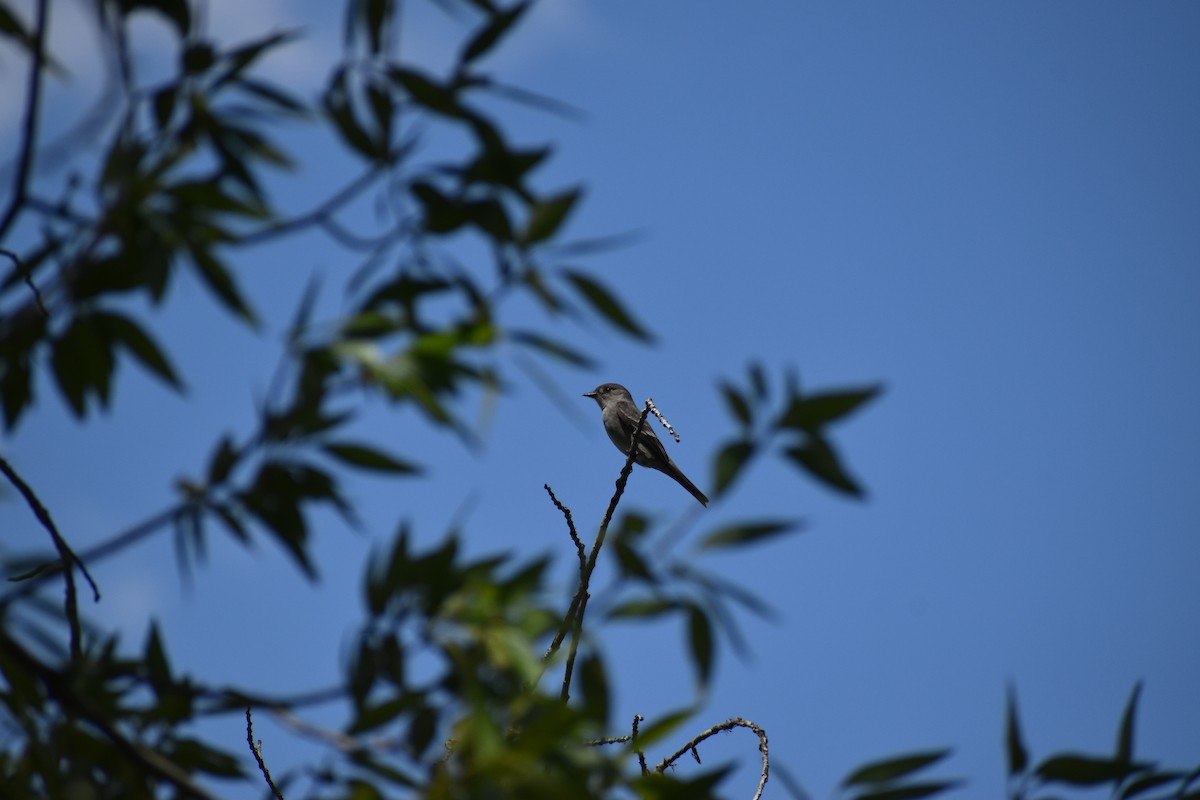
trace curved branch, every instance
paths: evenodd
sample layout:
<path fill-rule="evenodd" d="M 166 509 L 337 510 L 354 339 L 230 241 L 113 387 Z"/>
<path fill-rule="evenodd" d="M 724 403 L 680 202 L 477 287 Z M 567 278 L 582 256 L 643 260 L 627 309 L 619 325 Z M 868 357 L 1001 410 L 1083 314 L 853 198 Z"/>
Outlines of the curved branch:
<path fill-rule="evenodd" d="M 698 735 L 654 768 L 657 773 L 662 773 L 683 755 L 690 752 L 699 760 L 696 748 L 699 744 L 718 733 L 729 731 L 736 727 L 744 727 L 755 733 L 759 739 L 759 750 L 762 756 L 762 767 L 758 786 L 752 800 L 760 800 L 769 776 L 769 762 L 768 739 L 766 732 L 761 726 L 739 717 L 735 717 L 727 721 L 712 727 Z"/>
<path fill-rule="evenodd" d="M 49 533 L 59 554 L 59 562 L 65 578 L 65 612 L 68 620 L 70 632 L 70 650 L 72 662 L 79 661 L 82 652 L 81 633 L 74 569 L 77 566 L 92 588 L 95 600 L 99 601 L 101 595 L 97 586 L 83 561 L 72 549 L 58 530 L 48 511 L 30 487 L 12 467 L 6 459 L 0 456 L 0 470 L 18 490 L 24 498 L 38 520 Z"/>
<path fill-rule="evenodd" d="M 24 204 L 33 163 L 41 96 L 42 79 L 49 0 L 40 0 L 37 5 L 35 28 L 32 40 L 30 70 L 27 90 L 28 94 L 22 128 L 22 136 L 12 194 L 9 204 L 0 218 L 0 241 L 5 236 Z"/>

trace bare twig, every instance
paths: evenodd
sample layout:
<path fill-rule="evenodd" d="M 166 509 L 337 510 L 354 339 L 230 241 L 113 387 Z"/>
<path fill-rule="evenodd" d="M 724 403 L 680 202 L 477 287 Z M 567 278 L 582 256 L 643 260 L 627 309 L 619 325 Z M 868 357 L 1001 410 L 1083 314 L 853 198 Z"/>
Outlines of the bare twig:
<path fill-rule="evenodd" d="M 671 424 L 667 421 L 665 417 L 653 402 L 652 398 L 647 398 L 646 405 L 659 421 L 667 430 L 673 438 L 676 443 L 680 442 L 681 438 Z"/>
<path fill-rule="evenodd" d="M 637 755 L 640 768 L 643 775 L 648 775 L 649 771 L 645 757 L 644 751 L 639 747 L 637 742 L 640 722 L 644 721 L 644 717 L 639 714 L 635 714 L 632 721 L 632 730 L 631 739 L 633 750 Z"/>
<path fill-rule="evenodd" d="M 80 623 L 79 619 L 77 593 L 73 568 L 77 566 L 93 590 L 94 600 L 99 601 L 101 595 L 97 586 L 83 561 L 75 553 L 58 530 L 49 513 L 30 487 L 4 458 L 0 456 L 0 469 L 22 495 L 38 520 L 49 533 L 59 554 L 61 567 L 65 578 L 65 610 L 70 630 L 70 649 L 72 661 L 79 660 L 82 652 Z"/>
<path fill-rule="evenodd" d="M 119 552 L 130 545 L 154 533 L 161 527 L 169 523 L 192 503 L 199 502 L 195 499 L 190 499 L 166 510 L 105 541 L 84 550 L 78 558 L 93 564 Z M 27 595 L 36 590 L 39 584 L 56 576 L 63 568 L 61 561 L 47 565 L 27 578 L 15 589 L 0 597 L 1 604 Z"/>
<path fill-rule="evenodd" d="M 605 514 L 589 557 L 582 571 L 580 584 L 559 632 L 546 654 L 547 659 L 557 651 L 569 630 L 573 634 L 566 665 L 560 699 L 565 703 L 569 698 L 569 690 L 579 643 L 582 635 L 582 626 L 587 604 L 590 597 L 589 591 L 590 579 L 594 571 L 616 508 L 622 496 L 636 458 L 638 438 L 645 424 L 649 409 L 649 404 L 643 411 L 630 442 L 630 448 L 624 465 L 615 484 L 615 490 Z"/>
<path fill-rule="evenodd" d="M 250 706 L 247 706 L 245 712 L 247 731 L 247 742 L 265 780 L 275 797 L 279 800 L 284 800 L 284 796 L 274 782 L 261 753 L 262 740 L 255 741 L 253 737 L 252 711 Z"/>
<path fill-rule="evenodd" d="M 683 755 L 690 752 L 699 762 L 699 756 L 696 749 L 698 745 L 707 739 L 719 733 L 729 731 L 737 727 L 744 727 L 754 732 L 759 738 L 759 748 L 762 758 L 762 767 L 758 786 L 752 800 L 760 800 L 769 776 L 769 755 L 767 734 L 763 728 L 754 723 L 739 717 L 735 717 L 725 722 L 710 728 L 695 737 L 669 757 L 655 767 L 656 773 L 662 773 Z"/>
<path fill-rule="evenodd" d="M 6 249 L 0 249 L 0 254 L 9 257 L 15 264 L 25 283 L 30 289 L 34 297 L 37 307 L 44 318 L 49 318 L 49 313 L 46 308 L 41 294 L 25 264 L 16 254 Z"/>
<path fill-rule="evenodd" d="M 586 565 L 586 553 L 585 548 L 577 532 L 573 522 L 571 511 L 560 502 L 549 485 L 544 483 L 544 488 L 550 496 L 554 505 L 564 516 L 568 525 L 569 534 L 577 550 L 577 555 L 580 563 L 581 579 Z"/>
<path fill-rule="evenodd" d="M 8 206 L 0 217 L 0 241 L 5 236 L 23 207 L 33 166 L 40 103 L 49 0 L 41 0 L 37 4 L 31 47 L 31 54 L 25 111 L 22 127 L 22 136 L 11 198 Z"/>

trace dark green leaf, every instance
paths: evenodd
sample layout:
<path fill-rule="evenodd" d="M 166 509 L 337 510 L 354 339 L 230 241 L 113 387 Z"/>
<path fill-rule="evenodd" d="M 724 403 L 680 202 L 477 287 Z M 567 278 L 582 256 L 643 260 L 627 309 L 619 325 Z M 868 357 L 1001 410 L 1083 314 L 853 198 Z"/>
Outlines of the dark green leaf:
<path fill-rule="evenodd" d="M 1023 742 L 1021 733 L 1015 689 L 1010 685 L 1007 695 L 1006 728 L 1005 736 L 1008 765 L 1008 774 L 1013 777 L 1025 771 L 1028 761 L 1027 751 Z"/>
<path fill-rule="evenodd" d="M 86 411 L 86 402 L 88 395 L 95 395 L 103 408 L 107 406 L 115 363 L 112 352 L 113 341 L 104 337 L 104 331 L 98 327 L 92 317 L 84 315 L 76 318 L 64 334 L 53 343 L 52 364 L 55 376 L 61 390 L 76 416 L 82 417 Z"/>
<path fill-rule="evenodd" d="M 1134 765 L 1114 759 L 1104 759 L 1072 754 L 1064 754 L 1049 758 L 1041 763 L 1034 773 L 1044 781 L 1052 781 L 1077 786 L 1089 786 L 1107 783 L 1117 784 L 1129 774 Z"/>
<path fill-rule="evenodd" d="M 511 340 L 534 349 L 576 367 L 583 368 L 590 368 L 595 366 L 595 361 L 588 355 L 567 346 L 557 339 L 553 339 L 531 331 L 510 330 L 507 335 Z"/>
<path fill-rule="evenodd" d="M 427 182 L 417 181 L 412 186 L 411 191 L 421 203 L 424 209 L 424 228 L 433 233 L 447 233 L 455 230 L 466 224 L 468 219 L 463 207 L 460 203 L 446 196 L 438 188 Z"/>
<path fill-rule="evenodd" d="M 756 398 L 761 401 L 766 399 L 768 392 L 768 386 L 765 372 L 761 364 L 757 362 L 752 362 L 748 368 L 750 379 Z"/>
<path fill-rule="evenodd" d="M 184 0 L 126 0 L 125 5 L 127 12 L 137 8 L 143 8 L 156 11 L 163 15 L 168 21 L 174 24 L 179 37 L 184 38 L 189 34 L 191 18 L 188 3 Z"/>
<path fill-rule="evenodd" d="M 408 731 L 408 739 L 409 745 L 413 752 L 418 755 L 423 754 L 432 742 L 437 732 L 438 714 L 432 707 L 422 707 L 413 718 Z"/>
<path fill-rule="evenodd" d="M 536 202 L 531 211 L 526 230 L 520 241 L 526 246 L 547 240 L 555 235 L 581 196 L 581 190 L 573 189 L 541 201 Z"/>
<path fill-rule="evenodd" d="M 743 427 L 749 427 L 752 422 L 752 413 L 751 408 L 744 395 L 731 384 L 723 380 L 719 386 L 730 410 Z"/>
<path fill-rule="evenodd" d="M 737 440 L 726 444 L 719 452 L 714 462 L 715 482 L 714 495 L 719 496 L 729 488 L 741 472 L 755 451 L 754 443 L 748 440 Z"/>
<path fill-rule="evenodd" d="M 827 441 L 813 436 L 805 444 L 790 448 L 786 451 L 786 455 L 799 467 L 812 476 L 841 491 L 854 496 L 861 496 L 863 493 L 861 488 L 842 467 L 834 450 Z"/>
<path fill-rule="evenodd" d="M 1185 773 L 1178 771 L 1156 772 L 1152 771 L 1132 781 L 1121 791 L 1120 798 L 1124 800 L 1128 800 L 1144 792 L 1165 784 L 1178 781 L 1185 777 Z"/>
<path fill-rule="evenodd" d="M 384 452 L 366 445 L 353 443 L 332 443 L 323 445 L 322 449 L 335 458 L 347 464 L 369 470 L 401 474 L 410 474 L 419 473 L 420 469 L 416 465 L 399 460 Z"/>
<path fill-rule="evenodd" d="M 496 14 L 491 21 L 469 40 L 463 50 L 459 60 L 461 64 L 467 64 L 483 55 L 493 48 L 497 43 L 521 17 L 529 5 L 528 0 L 517 4 L 508 9 Z"/>
<path fill-rule="evenodd" d="M 272 33 L 251 41 L 246 44 L 232 50 L 222 56 L 222 73 L 214 85 L 219 86 L 237 78 L 249 67 L 267 52 L 299 38 L 299 30 L 285 30 Z"/>
<path fill-rule="evenodd" d="M 359 734 L 367 732 L 388 724 L 407 711 L 411 706 L 411 701 L 403 698 L 389 700 L 382 703 L 364 708 L 358 714 L 348 730 L 349 734 Z"/>
<path fill-rule="evenodd" d="M 1115 760 L 1126 763 L 1133 761 L 1135 719 L 1138 701 L 1142 685 L 1140 681 L 1135 684 L 1123 714 L 1116 747 Z"/>
<path fill-rule="evenodd" d="M 107 337 L 122 344 L 146 367 L 165 382 L 178 390 L 183 390 L 183 385 L 171 365 L 156 343 L 133 321 L 123 316 L 109 312 L 96 312 L 94 316 L 97 322 L 104 330 Z"/>
<path fill-rule="evenodd" d="M 647 560 L 624 540 L 615 537 L 612 542 L 613 550 L 618 562 L 620 571 L 623 576 L 634 578 L 652 583 L 656 582 L 657 578 Z"/>
<path fill-rule="evenodd" d="M 450 117 L 459 118 L 466 116 L 466 112 L 459 102 L 457 90 L 440 84 L 421 72 L 406 68 L 395 68 L 390 71 L 392 79 L 402 86 L 417 103 L 431 110 Z"/>
<path fill-rule="evenodd" d="M 644 598 L 627 601 L 618 605 L 607 613 L 608 619 L 648 619 L 662 616 L 678 609 L 680 605 L 678 601 L 666 598 Z"/>
<path fill-rule="evenodd" d="M 818 432 L 827 424 L 845 416 L 876 396 L 881 390 L 878 386 L 862 389 L 816 394 L 805 397 L 795 396 L 779 422 L 779 426 L 813 432 Z"/>
<path fill-rule="evenodd" d="M 230 754 L 212 747 L 202 741 L 194 739 L 180 739 L 167 748 L 172 759 L 181 766 L 196 771 L 228 778 L 240 778 L 244 776 L 240 760 Z"/>
<path fill-rule="evenodd" d="M 694 715 L 696 709 L 684 708 L 656 718 L 651 724 L 642 726 L 635 744 L 638 749 L 647 749 L 674 733 L 679 726 Z"/>
<path fill-rule="evenodd" d="M 761 542 L 795 530 L 797 526 L 796 520 L 782 520 L 736 524 L 721 528 L 709 534 L 700 541 L 697 546 L 699 550 L 710 550 Z"/>
<path fill-rule="evenodd" d="M 615 327 L 636 338 L 646 342 L 652 341 L 653 337 L 640 323 L 631 316 L 614 294 L 601 284 L 589 276 L 581 272 L 566 270 L 564 275 L 597 313 Z"/>
<path fill-rule="evenodd" d="M 159 129 L 163 130 L 167 128 L 175 109 L 178 88 L 174 83 L 155 92 L 153 96 L 153 106 L 155 121 Z"/>
<path fill-rule="evenodd" d="M 3 368 L 0 372 L 0 398 L 3 404 L 5 427 L 9 432 L 13 429 L 31 400 L 31 390 L 32 374 L 27 356 L 5 356 Z"/>
<path fill-rule="evenodd" d="M 912 754 L 870 763 L 859 768 L 843 781 L 843 786 L 847 787 L 862 784 L 892 781 L 902 778 L 931 765 L 947 757 L 952 751 L 946 749 Z"/>
<path fill-rule="evenodd" d="M 210 42 L 202 41 L 191 42 L 183 51 L 181 58 L 181 67 L 184 73 L 193 75 L 207 71 L 215 63 L 216 57 L 215 49 Z"/>
<path fill-rule="evenodd" d="M 958 787 L 962 781 L 941 781 L 890 788 L 885 788 L 875 791 L 871 791 L 853 796 L 855 800 L 915 800 L 936 795 Z"/>
<path fill-rule="evenodd" d="M 147 671 L 147 678 L 150 684 L 158 691 L 167 687 L 171 682 L 171 672 L 167 656 L 160 637 L 157 622 L 152 622 L 148 632 L 144 649 L 143 662 Z"/>
<path fill-rule="evenodd" d="M 610 703 L 610 695 L 607 677 L 603 661 L 595 655 L 590 654 L 583 658 L 578 672 L 579 684 L 582 695 L 582 708 L 588 718 L 606 727 L 609 723 Z"/>
<path fill-rule="evenodd" d="M 715 654 L 715 644 L 713 636 L 712 624 L 707 613 L 698 606 L 693 605 L 689 607 L 688 620 L 688 639 L 692 664 L 696 671 L 701 687 L 707 687 L 712 673 Z"/>
<path fill-rule="evenodd" d="M 192 261 L 197 268 L 198 273 L 208 287 L 227 308 L 235 313 L 253 327 L 257 327 L 259 323 L 257 316 L 243 298 L 232 276 L 221 261 L 216 258 L 206 247 L 198 246 L 191 250 Z"/>
<path fill-rule="evenodd" d="M 244 544 L 248 544 L 250 540 L 250 535 L 241 519 L 237 516 L 235 512 L 228 507 L 223 505 L 211 505 L 210 510 L 217 514 L 231 534 Z"/>

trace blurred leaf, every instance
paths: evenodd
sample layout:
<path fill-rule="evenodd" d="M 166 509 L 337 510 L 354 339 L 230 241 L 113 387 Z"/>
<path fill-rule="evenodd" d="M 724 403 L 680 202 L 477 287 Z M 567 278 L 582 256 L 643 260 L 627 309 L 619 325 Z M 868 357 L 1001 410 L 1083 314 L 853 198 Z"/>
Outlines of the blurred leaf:
<path fill-rule="evenodd" d="M 1120 796 L 1121 800 L 1128 800 L 1142 793 L 1166 784 L 1178 781 L 1185 777 L 1185 773 L 1178 771 L 1159 772 L 1151 771 L 1146 774 L 1132 781 L 1121 791 Z"/>
<path fill-rule="evenodd" d="M 459 64 L 465 65 L 489 52 L 521 17 L 530 5 L 527 0 L 494 15 L 493 19 L 467 42 L 459 58 Z"/>
<path fill-rule="evenodd" d="M 408 743 L 414 754 L 421 755 L 429 748 L 437 732 L 438 720 L 438 711 L 428 706 L 423 706 L 414 716 L 407 732 Z"/>
<path fill-rule="evenodd" d="M 729 489 L 755 452 L 755 446 L 752 441 L 744 439 L 730 442 L 720 450 L 715 460 L 714 470 L 715 474 L 715 482 L 714 495 L 719 496 Z"/>
<path fill-rule="evenodd" d="M 240 778 L 245 776 L 240 759 L 196 739 L 184 738 L 162 748 L 171 759 L 187 769 L 228 778 Z"/>
<path fill-rule="evenodd" d="M 124 0 L 123 4 L 126 15 L 138 8 L 142 8 L 159 12 L 164 18 L 175 26 L 178 35 L 182 38 L 187 37 L 190 31 L 190 10 L 186 0 Z"/>
<path fill-rule="evenodd" d="M 657 577 L 649 563 L 641 554 L 624 539 L 615 536 L 612 540 L 613 551 L 618 563 L 621 575 L 653 583 L 657 582 Z"/>
<path fill-rule="evenodd" d="M 1027 767 L 1028 759 L 1027 751 L 1022 740 L 1015 689 L 1010 684 L 1007 695 L 1006 730 L 1006 748 L 1008 764 L 1008 773 L 1010 777 L 1023 773 Z"/>
<path fill-rule="evenodd" d="M 81 418 L 86 412 L 86 403 L 88 395 L 94 395 L 103 407 L 107 407 L 110 391 L 112 374 L 115 368 L 111 340 L 106 337 L 91 315 L 81 315 L 76 318 L 63 335 L 53 342 L 52 361 L 53 370 L 60 389 L 76 416 Z"/>
<path fill-rule="evenodd" d="M 532 208 L 526 230 L 520 240 L 523 245 L 528 246 L 552 238 L 558 231 L 582 194 L 580 189 L 572 189 L 535 204 Z"/>
<path fill-rule="evenodd" d="M 431 110 L 452 118 L 463 118 L 468 114 L 459 101 L 457 89 L 440 84 L 422 72 L 410 68 L 394 67 L 388 72 L 392 80 L 404 88 L 417 103 Z"/>
<path fill-rule="evenodd" d="M 412 185 L 411 190 L 424 207 L 424 228 L 433 233 L 446 233 L 456 230 L 466 224 L 467 216 L 461 204 L 449 198 L 431 183 L 419 181 Z"/>
<path fill-rule="evenodd" d="M 582 702 L 583 710 L 587 717 L 605 726 L 608 724 L 610 715 L 610 695 L 607 676 L 603 661 L 594 654 L 589 654 L 583 658 L 578 672 L 579 684 L 582 694 Z"/>
<path fill-rule="evenodd" d="M 712 624 L 706 612 L 700 607 L 696 605 L 690 605 L 688 609 L 688 640 L 692 665 L 696 669 L 699 682 L 702 687 L 707 687 L 711 677 L 715 656 L 715 644 L 713 635 Z"/>
<path fill-rule="evenodd" d="M 870 763 L 861 767 L 843 780 L 842 785 L 846 787 L 869 783 L 878 783 L 897 780 L 931 765 L 947 757 L 951 751 L 946 749 L 912 754 Z"/>
<path fill-rule="evenodd" d="M 147 678 L 151 686 L 157 691 L 167 687 L 171 682 L 171 671 L 161 639 L 157 622 L 152 622 L 147 634 L 142 661 L 147 673 Z"/>
<path fill-rule="evenodd" d="M 565 269 L 564 275 L 597 313 L 615 327 L 635 338 L 645 342 L 651 342 L 654 338 L 626 310 L 617 297 L 601 284 L 584 273 Z"/>
<path fill-rule="evenodd" d="M 1113 759 L 1099 758 L 1073 754 L 1063 754 L 1046 759 L 1035 769 L 1035 774 L 1044 781 L 1052 781 L 1077 786 L 1089 786 L 1107 783 L 1117 784 L 1130 773 L 1134 765 Z"/>
<path fill-rule="evenodd" d="M 878 395 L 880 387 L 876 386 L 858 390 L 817 394 L 805 397 L 795 396 L 779 421 L 779 426 L 803 430 L 815 433 L 820 431 L 825 425 L 847 415 Z"/>
<path fill-rule="evenodd" d="M 232 276 L 223 263 L 219 260 L 204 246 L 194 246 L 190 252 L 192 263 L 196 266 L 198 274 L 223 305 L 234 312 L 252 327 L 258 327 L 259 322 L 255 313 L 245 301 Z"/>
<path fill-rule="evenodd" d="M 412 704 L 407 698 L 396 698 L 361 709 L 346 732 L 353 735 L 371 731 L 390 723 L 406 712 Z"/>
<path fill-rule="evenodd" d="M 1138 681 L 1133 688 L 1122 718 L 1116 748 L 1115 760 L 1127 764 L 1133 761 L 1135 721 L 1137 706 L 1142 686 L 1142 682 Z"/>
<path fill-rule="evenodd" d="M 674 612 L 680 608 L 679 602 L 675 600 L 661 597 L 643 598 L 626 601 L 608 611 L 607 618 L 611 620 L 624 619 L 650 619 L 662 616 Z"/>
<path fill-rule="evenodd" d="M 560 340 L 544 336 L 533 331 L 510 330 L 507 337 L 515 342 L 524 345 L 576 367 L 583 368 L 593 368 L 597 363 L 589 356 L 564 344 Z"/>
<path fill-rule="evenodd" d="M 765 400 L 768 395 L 768 385 L 765 371 L 760 363 L 756 361 L 750 364 L 748 368 L 750 382 L 756 397 L 759 401 Z"/>
<path fill-rule="evenodd" d="M 156 343 L 137 324 L 125 317 L 111 312 L 95 312 L 94 317 L 98 325 L 104 328 L 108 338 L 121 343 L 149 370 L 177 390 L 182 390 L 183 386 L 171 365 Z"/>
<path fill-rule="evenodd" d="M 884 788 L 855 795 L 853 800 L 915 800 L 936 795 L 958 787 L 962 781 L 952 780 L 954 781 L 941 781 L 890 788 Z"/>
<path fill-rule="evenodd" d="M 697 546 L 699 550 L 711 550 L 760 542 L 795 530 L 799 523 L 795 520 L 780 520 L 737 524 L 721 528 L 709 534 L 700 541 Z"/>
<path fill-rule="evenodd" d="M 752 413 L 751 408 L 745 397 L 730 383 L 722 380 L 720 388 L 728 406 L 735 417 L 744 428 L 748 428 L 752 422 Z"/>
<path fill-rule="evenodd" d="M 380 450 L 361 444 L 343 442 L 322 445 L 322 449 L 330 455 L 346 464 L 364 469 L 399 474 L 419 474 L 421 470 L 415 465 L 398 459 Z"/>
<path fill-rule="evenodd" d="M 684 708 L 655 718 L 652 723 L 641 727 L 635 744 L 636 748 L 645 751 L 672 734 L 685 722 L 696 714 L 694 708 Z"/>
<path fill-rule="evenodd" d="M 843 469 L 833 448 L 826 440 L 813 436 L 804 444 L 787 449 L 786 454 L 796 465 L 812 476 L 832 487 L 848 494 L 858 497 L 863 495 L 862 489 Z"/>

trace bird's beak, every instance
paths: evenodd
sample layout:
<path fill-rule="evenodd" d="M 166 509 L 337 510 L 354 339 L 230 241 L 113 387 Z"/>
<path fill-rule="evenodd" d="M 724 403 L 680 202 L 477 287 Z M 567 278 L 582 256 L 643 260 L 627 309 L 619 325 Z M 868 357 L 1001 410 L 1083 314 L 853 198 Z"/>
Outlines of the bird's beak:
<path fill-rule="evenodd" d="M 591 392 L 583 393 L 583 395 L 581 396 L 594 398 L 597 397 L 597 393 L 593 391 Z"/>

